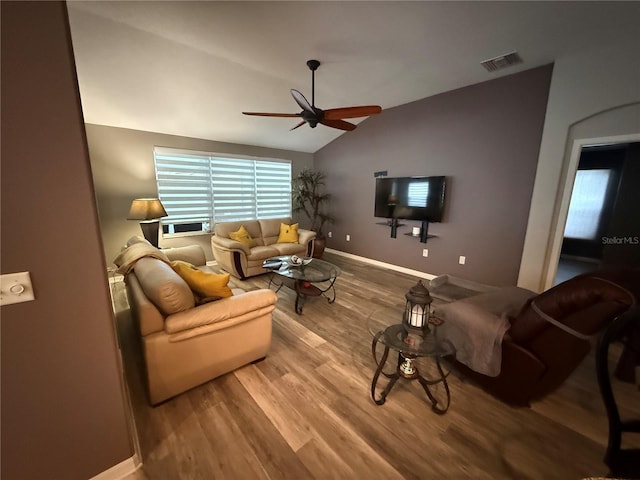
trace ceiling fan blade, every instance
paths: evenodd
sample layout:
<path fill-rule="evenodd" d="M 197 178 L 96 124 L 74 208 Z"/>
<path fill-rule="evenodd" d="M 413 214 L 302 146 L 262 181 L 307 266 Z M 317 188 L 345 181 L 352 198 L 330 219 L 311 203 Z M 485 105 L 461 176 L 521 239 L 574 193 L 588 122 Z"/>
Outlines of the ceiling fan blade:
<path fill-rule="evenodd" d="M 339 108 L 324 110 L 324 118 L 330 120 L 335 120 L 347 118 L 354 118 L 378 114 L 382 111 L 381 107 L 376 105 L 370 105 L 368 106 L 359 106 Z"/>
<path fill-rule="evenodd" d="M 298 128 L 306 123 L 306 121 L 302 120 L 304 121 L 302 121 L 295 126 L 290 129 L 290 130 L 294 130 Z"/>
<path fill-rule="evenodd" d="M 315 116 L 315 112 L 313 108 L 309 103 L 302 93 L 294 89 L 291 89 L 291 93 L 294 99 L 299 106 L 304 110 L 314 114 Z"/>
<path fill-rule="evenodd" d="M 275 113 L 255 112 L 241 112 L 246 115 L 257 116 L 281 117 L 298 117 L 301 115 L 298 113 L 291 114 L 287 113 Z"/>
<path fill-rule="evenodd" d="M 339 119 L 335 120 L 329 120 L 325 118 L 320 123 L 326 126 L 347 131 L 352 131 L 357 127 L 356 125 Z"/>

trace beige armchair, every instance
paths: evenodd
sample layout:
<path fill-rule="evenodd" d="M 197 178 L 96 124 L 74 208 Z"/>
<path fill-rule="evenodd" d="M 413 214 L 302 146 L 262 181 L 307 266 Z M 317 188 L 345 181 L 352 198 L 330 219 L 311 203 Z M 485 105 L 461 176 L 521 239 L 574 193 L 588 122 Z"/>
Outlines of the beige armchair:
<path fill-rule="evenodd" d="M 198 305 L 195 297 L 189 286 L 173 269 L 170 265 L 158 257 L 165 255 L 170 260 L 183 260 L 207 270 L 204 252 L 200 246 L 183 247 L 155 252 L 149 247 L 150 255 L 142 255 L 129 266 L 125 279 L 132 316 L 138 328 L 144 358 L 146 381 L 150 403 L 154 405 L 219 376 L 266 356 L 270 348 L 272 314 L 277 298 L 273 292 L 267 289 L 245 292 L 239 289 L 232 289 L 233 296 Z M 115 262 L 119 265 L 123 264 L 121 256 Z"/>

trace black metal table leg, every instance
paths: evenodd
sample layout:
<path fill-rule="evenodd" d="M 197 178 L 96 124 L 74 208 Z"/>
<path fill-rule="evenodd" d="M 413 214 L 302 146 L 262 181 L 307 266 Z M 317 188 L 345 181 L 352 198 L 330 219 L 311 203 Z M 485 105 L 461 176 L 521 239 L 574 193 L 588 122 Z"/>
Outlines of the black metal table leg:
<path fill-rule="evenodd" d="M 447 412 L 450 405 L 450 392 L 447 380 L 447 375 L 443 370 L 439 359 L 435 359 L 439 374 L 440 374 L 440 378 L 432 380 L 426 379 L 420 375 L 418 377 L 419 382 L 425 391 L 432 404 L 432 410 L 436 413 L 441 415 Z M 443 408 L 438 406 L 439 402 L 431 392 L 429 387 L 442 382 L 446 393 L 446 404 Z"/>
<path fill-rule="evenodd" d="M 388 395 L 399 378 L 402 377 L 411 380 L 417 379 L 423 388 L 432 405 L 432 410 L 436 413 L 442 415 L 448 411 L 450 404 L 450 392 L 447 380 L 448 372 L 444 372 L 439 358 L 434 359 L 439 373 L 439 377 L 432 379 L 426 378 L 419 374 L 417 369 L 409 375 L 401 371 L 401 365 L 406 359 L 411 357 L 405 357 L 400 351 L 398 354 L 398 362 L 394 373 L 389 374 L 383 371 L 388 358 L 390 347 L 384 344 L 384 352 L 379 362 L 376 353 L 379 339 L 383 332 L 378 332 L 374 337 L 372 343 L 372 354 L 376 367 L 371 387 L 371 396 L 374 402 L 378 405 L 384 404 Z M 440 383 L 443 384 L 446 395 L 446 401 L 441 404 L 431 391 L 430 386 L 435 385 Z M 378 397 L 376 397 L 376 388 L 381 374 L 388 378 L 389 382 Z"/>
<path fill-rule="evenodd" d="M 299 292 L 297 288 L 296 289 L 295 310 L 297 314 L 302 314 L 303 307 L 305 298 L 305 296 Z"/>
<path fill-rule="evenodd" d="M 278 293 L 284 284 L 283 280 L 279 283 L 275 283 L 277 282 L 275 280 L 276 276 L 272 271 L 267 288 L 271 289 L 272 285 L 276 287 L 275 292 L 276 293 Z"/>
<path fill-rule="evenodd" d="M 321 291 L 321 294 L 327 298 L 329 304 L 336 302 L 335 301 L 336 297 L 336 293 L 334 285 L 337 278 L 337 276 L 333 276 L 331 280 L 329 286 L 325 289 Z M 331 296 L 327 295 L 325 295 L 325 293 L 331 291 Z"/>
<path fill-rule="evenodd" d="M 383 369 L 387 360 L 389 352 L 389 347 L 385 346 L 384 352 L 379 363 L 377 365 L 376 371 L 373 378 L 371 389 L 371 395 L 374 402 L 378 405 L 384 404 L 387 396 L 400 376 L 396 373 L 391 375 L 384 374 Z M 389 382 L 381 393 L 379 398 L 376 398 L 376 386 L 381 373 L 382 373 L 389 378 Z M 372 349 L 374 360 L 377 364 L 376 353 L 377 338 L 374 338 Z"/>

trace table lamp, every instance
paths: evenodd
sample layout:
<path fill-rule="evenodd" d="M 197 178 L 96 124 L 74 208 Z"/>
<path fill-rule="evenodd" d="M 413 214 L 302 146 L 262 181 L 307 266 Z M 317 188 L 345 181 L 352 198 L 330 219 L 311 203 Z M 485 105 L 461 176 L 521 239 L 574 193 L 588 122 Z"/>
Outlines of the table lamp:
<path fill-rule="evenodd" d="M 159 199 L 155 198 L 140 198 L 132 201 L 127 220 L 140 220 L 140 225 L 145 239 L 151 243 L 154 247 L 158 248 L 159 219 L 168 215 Z"/>

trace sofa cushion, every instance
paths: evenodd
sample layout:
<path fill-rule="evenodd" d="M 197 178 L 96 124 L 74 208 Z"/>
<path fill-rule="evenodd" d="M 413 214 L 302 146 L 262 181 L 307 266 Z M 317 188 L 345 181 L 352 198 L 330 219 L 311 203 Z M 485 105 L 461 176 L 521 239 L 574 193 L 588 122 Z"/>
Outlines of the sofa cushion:
<path fill-rule="evenodd" d="M 232 240 L 238 241 L 250 247 L 254 246 L 255 242 L 249 233 L 243 225 L 237 230 L 233 232 L 229 232 L 229 238 L 234 239 Z"/>
<path fill-rule="evenodd" d="M 281 223 L 287 224 L 291 224 L 292 222 L 291 218 L 277 218 L 279 219 L 274 219 L 258 220 L 260 227 L 261 231 L 261 235 L 265 245 L 271 245 L 276 243 L 280 232 L 280 227 Z"/>
<path fill-rule="evenodd" d="M 167 257 L 169 261 L 173 261 L 180 260 L 197 266 L 206 265 L 206 256 L 204 250 L 201 245 L 194 244 L 192 245 L 169 248 L 164 248 L 161 250 Z"/>
<path fill-rule="evenodd" d="M 198 296 L 211 301 L 215 299 L 226 298 L 234 295 L 228 285 L 230 276 L 228 273 L 222 274 L 210 273 L 197 269 L 194 265 L 181 261 L 173 261 L 171 266 Z"/>
<path fill-rule="evenodd" d="M 195 298 L 188 284 L 174 271 L 170 265 L 158 259 L 150 257 L 142 257 L 135 264 L 134 269 L 136 276 L 146 296 L 165 316 L 190 309 L 195 306 Z"/>
<path fill-rule="evenodd" d="M 300 255 L 304 256 L 307 255 L 307 250 L 306 246 L 298 243 L 276 243 L 271 246 L 278 252 L 271 256 L 293 255 Z"/>
<path fill-rule="evenodd" d="M 281 223 L 280 228 L 280 232 L 276 243 L 298 243 L 299 236 L 298 231 L 299 224 L 294 224 L 290 225 Z"/>
<path fill-rule="evenodd" d="M 258 246 L 251 248 L 250 255 L 247 256 L 247 260 L 250 261 L 256 260 L 261 262 L 267 258 L 280 255 L 279 251 L 275 244 L 270 246 Z"/>
<path fill-rule="evenodd" d="M 231 238 L 229 234 L 237 231 L 244 226 L 248 233 L 256 243 L 258 245 L 263 245 L 261 227 L 259 221 L 255 220 L 248 220 L 246 221 L 224 222 L 216 223 L 214 230 L 215 236 L 226 238 Z"/>
<path fill-rule="evenodd" d="M 277 299 L 275 292 L 267 289 L 259 289 L 230 297 L 211 304 L 204 305 L 189 312 L 178 313 L 167 318 L 165 324 L 165 331 L 173 337 L 169 341 L 180 341 L 195 336 L 210 332 L 212 330 L 202 328 L 214 324 L 218 324 L 218 328 L 228 328 L 274 310 Z M 173 335 L 181 332 L 186 335 L 175 337 Z"/>

